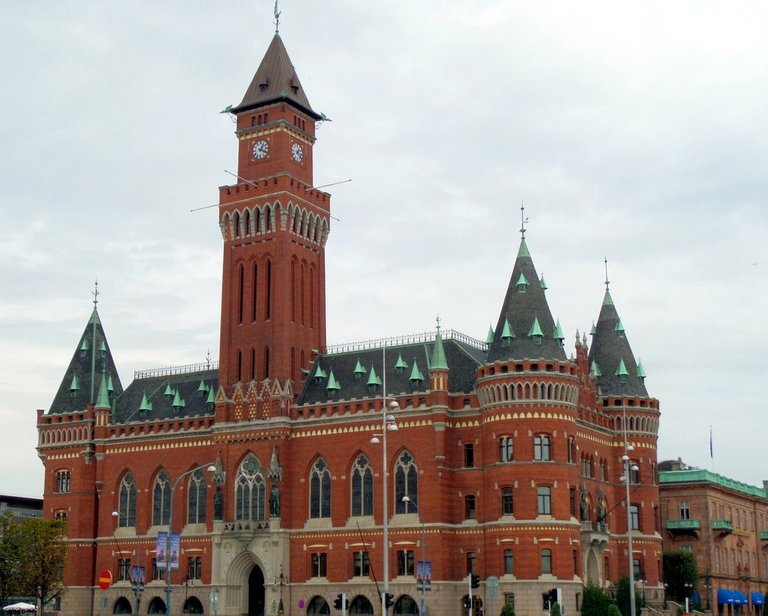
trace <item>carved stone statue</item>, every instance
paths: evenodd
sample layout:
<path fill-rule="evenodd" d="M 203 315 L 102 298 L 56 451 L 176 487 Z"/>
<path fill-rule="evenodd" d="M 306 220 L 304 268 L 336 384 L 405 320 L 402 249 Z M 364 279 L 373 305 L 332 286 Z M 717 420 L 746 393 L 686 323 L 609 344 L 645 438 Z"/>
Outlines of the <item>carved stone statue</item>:
<path fill-rule="evenodd" d="M 280 495 L 279 488 L 273 485 L 271 489 L 269 500 L 270 517 L 280 517 Z"/>
<path fill-rule="evenodd" d="M 580 507 L 581 511 L 581 520 L 583 521 L 588 520 L 588 493 L 585 487 L 582 485 L 580 489 L 580 495 L 581 503 Z"/>
<path fill-rule="evenodd" d="M 605 498 L 604 494 L 600 488 L 598 488 L 596 496 L 597 504 L 597 522 L 604 524 L 606 521 L 605 516 L 606 518 Z"/>
<path fill-rule="evenodd" d="M 214 495 L 213 502 L 213 512 L 214 520 L 223 520 L 223 495 L 221 491 L 221 488 L 217 487 Z"/>

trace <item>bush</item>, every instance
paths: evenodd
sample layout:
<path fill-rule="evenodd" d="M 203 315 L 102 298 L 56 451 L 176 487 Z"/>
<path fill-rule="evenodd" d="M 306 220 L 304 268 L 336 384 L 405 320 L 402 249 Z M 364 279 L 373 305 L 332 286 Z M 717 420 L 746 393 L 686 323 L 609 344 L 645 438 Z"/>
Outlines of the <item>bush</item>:
<path fill-rule="evenodd" d="M 558 603 L 554 603 L 551 608 L 550 612 L 550 616 L 560 616 L 561 614 L 561 608 L 559 604 Z"/>
<path fill-rule="evenodd" d="M 500 614 L 500 616 L 515 616 L 514 607 L 510 604 L 505 604 L 502 608 Z"/>
<path fill-rule="evenodd" d="M 604 589 L 598 585 L 592 582 L 588 582 L 585 586 L 582 604 L 581 616 L 604 616 L 607 614 L 612 601 Z"/>
<path fill-rule="evenodd" d="M 611 604 L 608 609 L 607 615 L 610 616 L 621 616 L 621 612 L 619 608 L 616 604 Z"/>

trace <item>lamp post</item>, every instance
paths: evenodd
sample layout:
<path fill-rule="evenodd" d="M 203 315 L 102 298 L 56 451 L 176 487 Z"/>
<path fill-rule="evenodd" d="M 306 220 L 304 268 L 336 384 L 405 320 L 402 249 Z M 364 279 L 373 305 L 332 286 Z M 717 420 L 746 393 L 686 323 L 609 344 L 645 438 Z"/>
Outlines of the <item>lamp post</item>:
<path fill-rule="evenodd" d="M 387 615 L 386 597 L 388 593 L 389 587 L 388 538 L 388 469 L 387 446 L 387 433 L 390 431 L 397 431 L 398 429 L 393 415 L 388 412 L 386 405 L 386 395 L 383 399 L 382 418 L 382 430 L 381 434 L 374 434 L 370 441 L 373 445 L 381 442 L 382 446 L 382 494 L 383 502 L 382 506 L 383 514 L 383 589 L 381 600 L 382 608 L 382 615 Z M 399 404 L 394 400 L 389 404 L 392 410 L 399 408 Z"/>
<path fill-rule="evenodd" d="M 283 586 L 287 585 L 287 580 L 283 572 L 283 568 L 281 564 L 279 576 L 275 577 L 274 584 L 275 586 L 279 586 L 280 591 L 278 610 L 278 616 L 284 616 L 283 591 Z"/>
<path fill-rule="evenodd" d="M 406 495 L 402 497 L 402 502 L 406 503 L 406 512 L 407 514 L 409 504 L 413 506 L 418 514 L 422 529 L 421 556 L 422 565 L 421 588 L 421 600 L 420 615 L 423 616 L 427 615 L 425 600 L 426 578 L 426 561 L 425 557 L 426 535 L 425 524 L 420 510 L 412 501 L 407 495 Z"/>
<path fill-rule="evenodd" d="M 166 551 L 166 616 L 170 616 L 171 612 L 171 568 L 172 562 L 171 555 L 171 543 L 173 519 L 173 499 L 175 490 L 181 479 L 194 473 L 204 468 L 210 472 L 216 472 L 217 469 L 214 462 L 210 462 L 198 466 L 185 472 L 178 476 L 172 486 L 170 498 L 168 524 Z"/>
<path fill-rule="evenodd" d="M 131 587 L 134 593 L 135 601 L 135 606 L 134 613 L 139 615 L 140 597 L 144 590 L 144 580 L 143 569 L 140 564 L 140 546 L 137 532 L 136 544 L 137 543 L 136 549 L 137 559 L 136 565 L 131 567 L 129 574 L 130 576 Z M 116 519 L 118 526 L 119 524 L 119 511 L 113 511 L 111 515 Z"/>
<path fill-rule="evenodd" d="M 633 553 L 632 530 L 632 523 L 630 497 L 630 488 L 631 470 L 637 470 L 637 466 L 630 464 L 629 452 L 634 448 L 628 442 L 627 433 L 626 408 L 622 402 L 624 442 L 624 453 L 622 457 L 624 472 L 621 479 L 625 484 L 626 492 L 627 526 L 628 562 L 630 601 L 630 616 L 636 616 L 635 586 Z"/>

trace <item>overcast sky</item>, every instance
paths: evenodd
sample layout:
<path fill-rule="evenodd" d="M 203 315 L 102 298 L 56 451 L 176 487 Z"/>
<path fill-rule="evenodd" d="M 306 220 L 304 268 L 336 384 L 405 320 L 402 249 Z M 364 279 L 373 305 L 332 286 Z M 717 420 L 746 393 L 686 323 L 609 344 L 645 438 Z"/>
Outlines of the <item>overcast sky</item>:
<path fill-rule="evenodd" d="M 353 180 L 330 188 L 335 218 L 327 247 L 328 341 L 337 343 L 432 330 L 438 313 L 444 326 L 484 340 L 490 323 L 496 323 L 519 243 L 520 203 L 526 204 L 528 246 L 539 273 L 545 273 L 551 312 L 560 319 L 570 353 L 576 330 L 587 332 L 600 311 L 606 255 L 613 297 L 636 357 L 643 361 L 648 391 L 662 404 L 659 456 L 710 469 L 709 432 L 714 431 L 715 471 L 759 486 L 768 469 L 760 454 L 768 436 L 766 381 L 768 229 L 768 71 L 768 5 L 764 2 L 589 2 L 282 0 L 281 35 L 313 107 L 333 120 L 320 126 L 315 151 L 315 185 Z M 0 4 L 0 402 L 5 443 L 0 461 L 0 493 L 42 496 L 42 465 L 36 457 L 36 409 L 48 409 L 91 312 L 93 280 L 99 280 L 99 310 L 124 386 L 138 369 L 204 361 L 207 350 L 218 357 L 221 245 L 216 208 L 189 211 L 218 202 L 217 186 L 231 183 L 236 163 L 234 124 L 218 111 L 240 101 L 274 33 L 271 0 L 182 0 L 114 2 L 9 0 Z"/>

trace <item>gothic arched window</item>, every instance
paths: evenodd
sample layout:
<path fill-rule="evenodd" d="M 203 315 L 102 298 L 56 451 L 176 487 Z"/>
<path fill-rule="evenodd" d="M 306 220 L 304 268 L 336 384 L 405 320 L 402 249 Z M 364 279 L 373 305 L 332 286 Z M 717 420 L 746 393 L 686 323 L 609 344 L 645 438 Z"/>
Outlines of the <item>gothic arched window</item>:
<path fill-rule="evenodd" d="M 352 493 L 352 516 L 366 516 L 373 515 L 373 472 L 369 459 L 361 453 L 353 463 L 351 487 Z"/>
<path fill-rule="evenodd" d="M 310 518 L 325 518 L 330 517 L 331 499 L 331 475 L 327 464 L 324 459 L 318 458 L 314 464 L 310 473 Z"/>
<path fill-rule="evenodd" d="M 156 476 L 153 488 L 153 506 L 152 525 L 164 525 L 169 523 L 169 515 L 171 499 L 171 488 L 168 475 L 165 470 L 161 470 Z"/>
<path fill-rule="evenodd" d="M 206 523 L 206 498 L 207 488 L 205 478 L 201 468 L 193 473 L 189 479 L 188 487 L 187 510 L 187 521 L 189 524 Z"/>
<path fill-rule="evenodd" d="M 119 489 L 119 504 L 118 511 L 119 515 L 118 524 L 119 527 L 131 527 L 135 526 L 136 504 L 137 491 L 135 482 L 132 474 L 126 473 L 121 481 Z"/>
<path fill-rule="evenodd" d="M 403 451 L 396 461 L 394 474 L 395 478 L 395 513 L 405 513 L 408 511 L 418 510 L 418 470 L 412 456 L 408 451 Z M 409 497 L 410 503 L 402 502 L 405 496 Z"/>
<path fill-rule="evenodd" d="M 265 516 L 265 482 L 260 461 L 250 452 L 240 465 L 235 482 L 236 520 L 263 520 Z"/>

